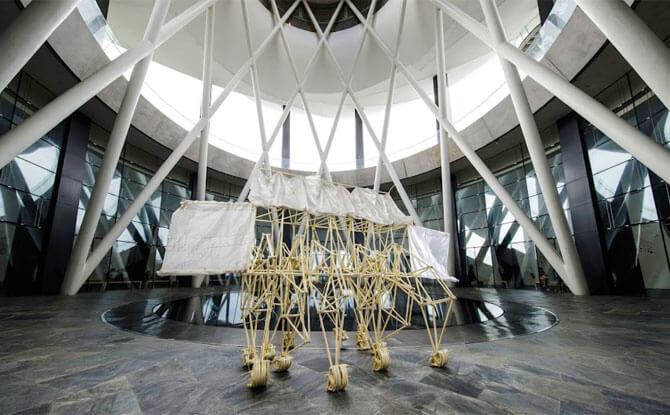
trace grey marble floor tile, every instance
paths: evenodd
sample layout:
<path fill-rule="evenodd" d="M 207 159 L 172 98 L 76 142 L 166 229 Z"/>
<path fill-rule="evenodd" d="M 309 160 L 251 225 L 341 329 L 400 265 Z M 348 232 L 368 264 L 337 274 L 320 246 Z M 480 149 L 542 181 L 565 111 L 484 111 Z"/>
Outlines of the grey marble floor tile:
<path fill-rule="evenodd" d="M 0 304 L 0 414 L 117 414 L 297 414 L 306 413 L 419 414 L 494 414 L 498 413 L 569 414 L 670 413 L 670 298 L 578 297 L 514 290 L 469 289 L 456 292 L 505 306 L 516 302 L 547 309 L 559 316 L 560 323 L 544 332 L 465 345 L 462 334 L 451 336 L 449 367 L 435 370 L 427 365 L 430 350 L 426 345 L 406 347 L 401 339 L 391 343 L 391 365 L 386 371 L 372 372 L 371 354 L 357 351 L 350 341 L 340 359 L 349 366 L 349 387 L 342 393 L 325 392 L 328 362 L 323 351 L 313 344 L 297 353 L 288 373 L 271 373 L 267 387 L 255 390 L 246 387 L 250 373 L 241 366 L 241 348 L 187 340 L 194 331 L 186 327 L 175 341 L 120 330 L 102 322 L 99 315 L 115 306 L 148 300 L 157 305 L 162 297 L 179 298 L 213 291 L 209 289 L 157 289 L 84 294 L 73 297 L 5 298 Z M 160 319 L 150 317 L 151 324 L 160 324 Z M 498 328 L 509 329 L 509 323 Z"/>

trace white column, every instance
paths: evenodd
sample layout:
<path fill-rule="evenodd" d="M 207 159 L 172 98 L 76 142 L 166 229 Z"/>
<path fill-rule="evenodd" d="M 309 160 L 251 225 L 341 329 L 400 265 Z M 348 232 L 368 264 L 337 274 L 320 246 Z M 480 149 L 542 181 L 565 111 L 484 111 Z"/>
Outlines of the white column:
<path fill-rule="evenodd" d="M 4 90 L 11 80 L 46 41 L 53 32 L 72 12 L 80 0 L 33 0 L 24 10 L 20 11 L 17 17 L 9 23 L 0 34 L 0 50 L 3 54 L 0 66 L 0 91 Z"/>
<path fill-rule="evenodd" d="M 666 107 L 670 109 L 670 50 L 628 5 L 622 0 L 605 1 L 601 0 L 576 0 L 577 4 L 628 62 L 644 81 L 656 94 Z"/>
<path fill-rule="evenodd" d="M 584 92 L 548 68 L 533 59 L 514 46 L 506 42 L 498 43 L 491 40 L 485 27 L 451 2 L 447 0 L 428 0 L 442 9 L 442 11 L 496 52 L 500 56 L 514 64 L 517 68 L 525 73 L 584 118 L 589 121 L 615 142 L 667 182 L 670 182 L 670 152 L 661 145 L 654 141 Z"/>
<path fill-rule="evenodd" d="M 208 141 L 210 128 L 209 111 L 211 103 L 212 81 L 212 67 L 214 36 L 215 22 L 215 6 L 213 5 L 207 9 L 205 20 L 205 29 L 203 55 L 203 86 L 201 106 L 201 117 L 207 119 L 200 135 L 199 150 L 199 158 L 196 185 L 197 183 L 196 196 L 197 200 L 206 200 L 206 188 L 208 157 Z M 194 275 L 192 281 L 192 288 L 199 288 L 205 280 L 205 275 Z"/>
<path fill-rule="evenodd" d="M 208 142 L 210 125 L 209 118 L 209 112 L 211 104 L 212 80 L 212 67 L 214 38 L 215 18 L 215 6 L 211 6 L 206 13 L 206 19 L 203 56 L 203 86 L 201 106 L 201 117 L 208 119 L 201 133 L 199 147 L 199 158 L 197 180 L 197 189 L 196 196 L 197 200 L 205 200 L 206 194 L 207 167 L 208 147 Z"/>
<path fill-rule="evenodd" d="M 518 71 L 510 62 L 500 58 L 501 66 L 508 86 L 513 103 L 542 193 L 564 262 L 566 273 L 566 278 L 571 279 L 570 283 L 566 282 L 576 295 L 587 295 L 589 291 L 578 253 L 573 240 L 550 167 L 548 163 L 540 135 Z M 480 0 L 481 5 L 492 37 L 498 43 L 507 42 L 507 38 L 494 0 Z"/>
<path fill-rule="evenodd" d="M 455 272 L 455 265 L 456 253 L 454 248 L 456 235 L 453 233 L 454 227 L 453 194 L 451 180 L 449 154 L 449 138 L 446 130 L 440 129 L 440 136 L 441 185 L 443 209 L 443 220 L 444 232 L 451 235 L 447 249 L 447 267 L 449 274 L 453 276 Z M 441 118 L 448 119 L 448 110 L 446 76 L 446 66 L 444 50 L 445 45 L 444 38 L 444 17 L 440 9 L 436 8 L 435 24 L 437 75 L 438 95 L 439 113 Z"/>
<path fill-rule="evenodd" d="M 81 277 L 90 248 L 111 182 L 139 99 L 142 87 L 152 59 L 153 52 L 134 67 L 134 68 L 107 144 L 102 164 L 98 173 L 94 187 L 68 265 L 61 290 L 64 295 L 72 291 Z M 156 41 L 170 4 L 170 0 L 156 0 L 145 32 L 144 39 L 152 43 Z"/>
<path fill-rule="evenodd" d="M 389 78 L 389 87 L 387 97 L 381 141 L 381 147 L 383 153 L 386 147 L 390 117 L 396 81 L 397 69 L 395 62 L 393 62 L 391 66 L 391 70 Z M 402 6 L 400 14 L 400 19 L 395 46 L 395 57 L 399 57 L 399 48 L 402 37 L 403 30 L 406 13 L 406 8 L 407 0 L 403 0 Z M 375 171 L 373 189 L 378 191 L 381 183 L 382 162 L 383 163 L 382 157 L 380 153 Z M 365 39 L 367 32 L 366 30 L 363 37 Z"/>

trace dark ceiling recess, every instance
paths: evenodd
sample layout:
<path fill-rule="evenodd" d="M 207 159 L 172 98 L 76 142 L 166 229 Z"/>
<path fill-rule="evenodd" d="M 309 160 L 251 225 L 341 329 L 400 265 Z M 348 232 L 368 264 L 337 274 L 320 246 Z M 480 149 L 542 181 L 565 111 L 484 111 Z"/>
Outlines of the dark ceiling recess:
<path fill-rule="evenodd" d="M 337 8 L 339 1 L 335 0 L 308 0 L 309 5 L 322 30 L 325 30 L 333 14 Z M 301 2 L 287 21 L 287 23 L 293 26 L 304 30 L 315 31 L 308 13 L 303 3 Z M 360 23 L 356 16 L 349 7 L 345 4 L 341 9 L 332 30 L 333 32 L 350 28 Z M 363 15 L 366 16 L 371 5 L 371 0 L 352 0 L 352 2 Z M 295 0 L 276 0 L 277 6 L 279 13 L 283 16 Z M 388 0 L 377 0 L 374 11 L 376 12 L 387 3 Z M 271 13 L 272 11 L 272 5 L 271 0 L 259 0 Z"/>

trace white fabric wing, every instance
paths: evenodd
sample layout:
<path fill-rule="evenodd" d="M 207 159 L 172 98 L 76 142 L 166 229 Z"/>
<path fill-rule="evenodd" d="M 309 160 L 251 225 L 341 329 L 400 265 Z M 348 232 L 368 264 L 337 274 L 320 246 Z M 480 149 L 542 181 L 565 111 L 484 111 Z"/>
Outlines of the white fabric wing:
<path fill-rule="evenodd" d="M 290 176 L 279 173 L 265 174 L 257 171 L 251 179 L 249 201 L 254 205 L 266 208 L 275 207 L 284 207 L 302 211 L 306 210 L 315 215 L 322 215 L 331 214 L 342 217 L 350 216 L 386 225 L 403 225 L 412 223 L 412 219 L 401 212 L 389 194 L 381 194 L 370 189 L 356 187 L 351 193 L 343 186 L 325 182 L 317 176 Z"/>
<path fill-rule="evenodd" d="M 388 222 L 384 216 L 384 212 L 379 210 L 377 202 L 377 192 L 373 191 L 373 190 L 357 187 L 351 192 L 351 199 L 353 203 L 355 211 L 353 217 L 364 219 L 374 222 L 388 225 Z"/>
<path fill-rule="evenodd" d="M 440 278 L 452 282 L 457 282 L 459 280 L 449 275 L 447 265 L 449 240 L 450 236 L 447 233 L 418 226 L 408 226 L 409 242 L 409 247 L 412 270 L 416 271 L 427 266 L 431 266 Z M 426 269 L 420 276 L 423 278 L 435 279 L 435 275 Z"/>
<path fill-rule="evenodd" d="M 162 275 L 212 275 L 246 270 L 251 260 L 251 256 L 255 241 L 255 207 L 248 203 L 233 203 L 202 201 L 186 201 L 172 214 L 164 260 L 161 270 L 156 273 Z"/>
<path fill-rule="evenodd" d="M 382 195 L 384 202 L 386 206 L 386 210 L 390 221 L 394 224 L 399 225 L 410 225 L 413 223 L 413 219 L 409 216 L 406 216 L 398 207 L 391 197 L 390 193 L 385 193 L 387 194 Z"/>
<path fill-rule="evenodd" d="M 308 207 L 308 195 L 303 177 L 278 174 L 267 175 L 261 172 L 256 172 L 251 179 L 250 191 L 248 197 L 250 201 L 255 205 L 263 207 L 283 207 L 298 210 L 306 210 Z"/>

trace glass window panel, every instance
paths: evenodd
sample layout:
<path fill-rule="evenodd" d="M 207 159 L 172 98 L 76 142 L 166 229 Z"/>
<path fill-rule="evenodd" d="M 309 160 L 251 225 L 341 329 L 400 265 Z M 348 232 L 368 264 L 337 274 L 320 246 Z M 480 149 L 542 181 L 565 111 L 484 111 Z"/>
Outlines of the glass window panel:
<path fill-rule="evenodd" d="M 484 210 L 486 207 L 484 199 L 481 195 L 476 195 L 467 197 L 456 200 L 456 205 L 457 211 L 461 214 L 472 212 L 480 210 Z"/>
<path fill-rule="evenodd" d="M 46 224 L 48 213 L 50 200 L 34 196 L 28 193 L 8 188 L 4 186 L 0 185 L 0 218 L 6 221 L 40 227 Z"/>
<path fill-rule="evenodd" d="M 467 248 L 484 246 L 489 244 L 489 232 L 488 228 L 484 228 L 474 229 L 466 228 L 462 233 L 462 246 Z"/>
<path fill-rule="evenodd" d="M 157 228 L 157 238 L 155 242 L 157 245 L 164 246 L 167 244 L 168 232 L 168 228 L 162 226 Z"/>
<path fill-rule="evenodd" d="M 173 195 L 165 192 L 161 200 L 162 205 L 161 208 L 172 212 L 176 210 L 184 199 L 178 196 Z"/>
<path fill-rule="evenodd" d="M 171 218 L 173 211 L 169 210 L 161 209 L 160 212 L 160 218 L 159 225 L 162 227 L 169 227 Z"/>
<path fill-rule="evenodd" d="M 439 230 L 439 231 L 443 230 L 443 222 L 440 218 L 435 220 L 427 220 L 423 223 L 425 227 L 430 229 Z"/>
<path fill-rule="evenodd" d="M 5 268 L 4 283 L 9 291 L 14 294 L 30 294 L 33 290 L 37 278 L 39 266 L 41 262 L 41 253 L 43 240 L 43 231 L 34 227 L 24 226 L 13 226 L 13 235 L 9 252 L 9 262 Z"/>
<path fill-rule="evenodd" d="M 7 121 L 11 118 L 14 106 L 15 99 L 13 94 L 6 90 L 5 90 L 0 93 L 0 117 L 5 118 Z"/>
<path fill-rule="evenodd" d="M 31 106 L 26 104 L 22 99 L 18 99 L 15 106 L 13 116 L 12 122 L 17 125 L 24 121 L 25 119 L 29 117 L 35 112 L 35 108 Z"/>
<path fill-rule="evenodd" d="M 668 265 L 661 228 L 657 222 L 633 226 L 633 232 L 638 252 L 638 259 L 642 274 L 646 289 L 670 289 L 670 272 Z"/>
<path fill-rule="evenodd" d="M 485 211 L 479 211 L 465 214 L 460 217 L 460 223 L 461 229 L 474 229 L 483 228 L 487 226 L 487 220 Z"/>
<path fill-rule="evenodd" d="M 58 166 L 60 153 L 60 149 L 54 145 L 42 139 L 40 139 L 19 155 L 19 157 L 38 166 L 51 171 L 56 172 Z"/>
<path fill-rule="evenodd" d="M 129 181 L 143 185 L 146 185 L 149 179 L 146 174 L 133 167 L 127 163 L 124 163 L 123 168 L 123 176 L 126 181 Z"/>
<path fill-rule="evenodd" d="M 0 134 L 4 134 L 5 132 L 9 131 L 11 127 L 11 123 L 7 119 L 0 117 Z"/>
<path fill-rule="evenodd" d="M 100 154 L 96 151 L 89 148 L 89 149 L 86 154 L 86 161 L 90 164 L 95 165 L 93 166 L 100 167 L 102 164 L 102 155 Z"/>
<path fill-rule="evenodd" d="M 659 143 L 664 144 L 670 142 L 670 118 L 667 110 L 663 110 L 652 118 L 652 123 L 653 129 L 651 135 L 653 139 Z"/>
<path fill-rule="evenodd" d="M 24 74 L 21 78 L 18 95 L 29 105 L 34 108 L 40 108 L 49 103 L 54 98 L 54 94 L 53 94 L 33 78 Z"/>
<path fill-rule="evenodd" d="M 593 174 L 597 173 L 630 160 L 632 157 L 629 153 L 624 150 L 615 143 L 607 138 L 607 140 L 597 147 L 592 148 L 588 150 L 588 156 Z"/>
<path fill-rule="evenodd" d="M 168 193 L 181 199 L 191 199 L 191 191 L 184 186 L 170 181 L 165 181 L 162 185 L 162 190 L 167 193 Z"/>
<path fill-rule="evenodd" d="M 484 182 L 478 182 L 467 186 L 457 189 L 455 195 L 456 200 L 469 197 L 475 195 L 480 194 L 484 192 Z"/>
<path fill-rule="evenodd" d="M 547 215 L 547 209 L 544 200 L 543 196 L 540 194 L 533 196 L 529 197 L 528 202 L 530 213 L 530 217 L 534 218 L 543 215 Z"/>
<path fill-rule="evenodd" d="M 0 286 L 5 280 L 8 266 L 9 266 L 14 238 L 15 225 L 5 222 L 0 222 Z"/>
<path fill-rule="evenodd" d="M 40 167 L 32 163 L 17 157 L 1 170 L 0 175 L 0 183 L 20 190 L 26 192 L 33 194 L 35 199 L 41 197 L 50 198 L 55 179 L 55 173 Z"/>
<path fill-rule="evenodd" d="M 96 166 L 89 163 L 84 163 L 84 173 L 82 179 L 82 183 L 87 186 L 93 187 L 95 183 L 96 177 L 98 173 L 99 167 Z"/>
<path fill-rule="evenodd" d="M 642 164 L 633 159 L 603 171 L 593 176 L 594 184 L 598 198 L 608 198 L 628 192 L 640 189 L 649 185 L 649 180 L 647 170 Z"/>
<path fill-rule="evenodd" d="M 485 285 L 493 285 L 493 266 L 491 254 L 491 250 L 489 246 L 484 246 L 482 247 L 465 249 L 467 268 L 466 272 L 470 281 L 479 281 L 480 284 Z"/>

